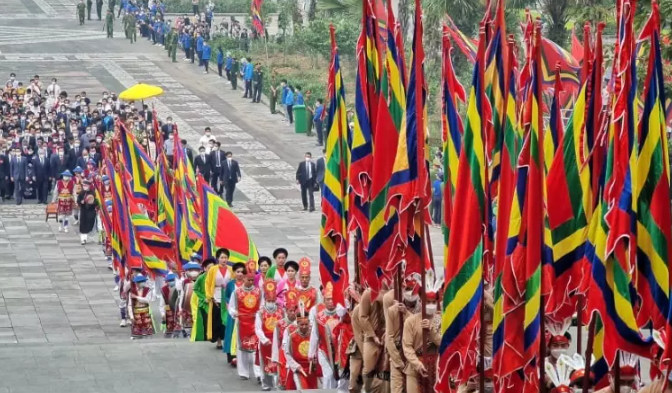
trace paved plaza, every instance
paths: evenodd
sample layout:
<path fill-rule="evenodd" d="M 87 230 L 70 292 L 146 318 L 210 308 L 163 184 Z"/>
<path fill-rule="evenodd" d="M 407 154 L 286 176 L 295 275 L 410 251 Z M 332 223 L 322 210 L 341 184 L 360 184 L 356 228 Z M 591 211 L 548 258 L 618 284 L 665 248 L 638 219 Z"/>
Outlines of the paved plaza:
<path fill-rule="evenodd" d="M 93 102 L 99 99 L 103 91 L 119 92 L 139 82 L 161 85 L 167 93 L 153 102 L 161 118 L 172 116 L 179 126 L 180 135 L 194 146 L 206 126 L 210 126 L 223 149 L 232 151 L 241 166 L 242 176 L 234 197 L 234 210 L 244 223 L 262 255 L 268 255 L 278 246 L 287 247 L 293 260 L 307 254 L 314 262 L 313 277 L 318 278 L 319 213 L 303 213 L 295 177 L 296 167 L 308 150 L 316 157 L 321 154 L 314 138 L 296 134 L 263 104 L 252 104 L 213 73 L 206 75 L 191 63 L 171 63 L 164 50 L 141 39 L 133 45 L 123 38 L 120 22 L 116 23 L 114 39 L 106 39 L 99 21 L 89 21 L 81 28 L 75 17 L 75 0 L 0 0 L 0 83 L 15 71 L 19 80 L 26 81 L 37 73 L 45 82 L 56 76 L 62 89 L 72 95 L 85 90 Z M 257 383 L 239 380 L 234 370 L 226 365 L 225 356 L 211 344 L 156 338 L 131 342 L 129 328 L 119 328 L 116 285 L 98 244 L 80 246 L 77 233 L 58 233 L 56 221 L 44 222 L 44 206 L 30 205 L 16 206 L 10 202 L 0 205 L 0 392 L 213 392 L 260 391 Z M 433 228 L 432 236 L 437 264 L 442 264 L 441 234 Z"/>

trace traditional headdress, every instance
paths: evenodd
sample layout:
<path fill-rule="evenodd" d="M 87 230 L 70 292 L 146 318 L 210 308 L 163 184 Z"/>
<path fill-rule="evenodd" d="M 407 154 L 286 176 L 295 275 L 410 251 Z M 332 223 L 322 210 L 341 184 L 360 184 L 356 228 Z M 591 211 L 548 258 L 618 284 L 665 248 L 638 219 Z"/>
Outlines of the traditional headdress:
<path fill-rule="evenodd" d="M 425 287 L 426 295 L 427 300 L 437 301 L 438 299 L 439 291 L 443 283 L 443 278 L 437 280 L 434 271 L 430 269 L 426 273 L 426 289 Z"/>
<path fill-rule="evenodd" d="M 326 299 L 333 299 L 333 285 L 331 282 L 327 282 L 323 290 L 323 298 Z"/>
<path fill-rule="evenodd" d="M 299 274 L 302 275 L 310 275 L 311 271 L 311 261 L 307 257 L 303 257 L 298 261 L 299 269 Z"/>
<path fill-rule="evenodd" d="M 619 351 L 620 361 L 620 377 L 629 377 L 633 378 L 637 377 L 638 372 L 637 368 L 638 362 L 638 356 L 632 354 L 621 350 Z"/>
<path fill-rule="evenodd" d="M 184 265 L 184 270 L 201 270 L 201 265 L 195 262 L 190 262 Z"/>
<path fill-rule="evenodd" d="M 295 310 L 298 306 L 298 295 L 296 291 L 297 290 L 291 289 L 285 293 L 285 308 L 288 310 Z"/>
<path fill-rule="evenodd" d="M 278 248 L 273 251 L 273 258 L 277 258 L 279 256 L 277 255 L 284 254 L 286 258 L 288 255 L 288 251 L 284 248 Z"/>
<path fill-rule="evenodd" d="M 66 177 L 72 177 L 72 173 L 68 170 L 66 170 L 60 174 L 63 176 Z"/>
<path fill-rule="evenodd" d="M 412 290 L 412 297 L 417 299 L 421 288 L 421 277 L 419 273 L 413 273 L 405 277 L 404 284 L 404 291 Z"/>
<path fill-rule="evenodd" d="M 165 280 L 168 281 L 174 281 L 177 277 L 174 273 L 170 273 L 166 276 Z"/>
<path fill-rule="evenodd" d="M 571 369 L 569 385 L 582 385 L 582 379 L 586 376 L 585 369 L 585 360 L 583 356 L 577 353 L 576 353 L 570 357 L 570 356 L 563 354 L 559 356 L 557 363 L 560 364 L 560 363 L 565 364 Z M 591 370 L 589 374 L 590 381 L 592 386 L 594 379 L 594 375 Z M 594 362 L 594 356 L 592 362 Z"/>
<path fill-rule="evenodd" d="M 78 166 L 72 170 L 74 171 L 72 172 L 77 173 L 82 173 L 83 171 L 83 169 L 79 166 Z"/>
<path fill-rule="evenodd" d="M 552 363 L 548 362 L 545 363 L 545 370 L 546 374 L 551 381 L 555 387 L 552 391 L 552 393 L 571 393 L 572 389 L 570 387 L 570 380 L 571 374 L 573 370 L 568 363 L 560 360 L 561 358 L 557 361 L 555 367 Z"/>
<path fill-rule="evenodd" d="M 276 291 L 277 289 L 277 285 L 275 281 L 273 280 L 266 280 L 263 285 L 264 297 L 266 301 L 275 301 L 277 295 Z"/>
<path fill-rule="evenodd" d="M 285 262 L 284 267 L 285 270 L 289 269 L 290 267 L 294 269 L 294 270 L 298 272 L 299 270 L 299 266 L 297 262 L 292 260 Z"/>
<path fill-rule="evenodd" d="M 136 283 L 140 283 L 145 282 L 147 281 L 147 277 L 141 274 L 138 275 L 137 275 L 133 278 L 133 282 Z"/>
<path fill-rule="evenodd" d="M 545 324 L 546 328 L 550 334 L 550 337 L 548 341 L 548 345 L 559 344 L 570 344 L 570 338 L 565 334 L 567 333 L 572 321 L 571 318 L 568 318 L 560 322 L 547 319 Z"/>
<path fill-rule="evenodd" d="M 249 278 L 255 278 L 256 275 L 257 265 L 256 261 L 253 260 L 249 260 L 246 264 L 246 277 Z"/>

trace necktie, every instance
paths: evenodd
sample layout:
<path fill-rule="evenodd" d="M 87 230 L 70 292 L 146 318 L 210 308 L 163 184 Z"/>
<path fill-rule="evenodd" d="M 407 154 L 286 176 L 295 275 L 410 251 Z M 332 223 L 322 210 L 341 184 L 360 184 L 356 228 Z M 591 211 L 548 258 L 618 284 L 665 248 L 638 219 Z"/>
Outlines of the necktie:
<path fill-rule="evenodd" d="M 309 180 L 311 177 L 311 167 L 310 162 L 308 162 L 306 163 L 307 167 L 307 176 Z"/>
<path fill-rule="evenodd" d="M 233 175 L 231 171 L 231 161 L 228 161 L 229 177 L 231 180 L 233 177 Z"/>
<path fill-rule="evenodd" d="M 217 167 L 221 167 L 221 158 L 219 154 L 219 152 L 217 152 Z"/>
<path fill-rule="evenodd" d="M 40 164 L 43 165 L 44 163 L 42 156 L 40 159 Z"/>

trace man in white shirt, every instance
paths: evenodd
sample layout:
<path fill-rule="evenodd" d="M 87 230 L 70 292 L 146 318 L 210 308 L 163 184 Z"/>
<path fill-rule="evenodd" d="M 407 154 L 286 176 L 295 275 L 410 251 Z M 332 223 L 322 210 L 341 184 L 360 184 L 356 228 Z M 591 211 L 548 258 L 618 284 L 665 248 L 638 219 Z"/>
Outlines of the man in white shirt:
<path fill-rule="evenodd" d="M 205 132 L 203 136 L 199 139 L 199 146 L 203 146 L 206 150 L 206 154 L 210 154 L 211 150 L 210 143 L 208 143 L 212 140 L 216 142 L 216 138 L 211 134 L 211 129 L 210 127 L 206 127 L 204 132 Z"/>
<path fill-rule="evenodd" d="M 47 88 L 47 92 L 49 95 L 53 95 L 55 97 L 59 97 L 61 92 L 61 88 L 60 87 L 57 83 L 57 79 L 56 78 L 52 78 L 52 82 Z"/>

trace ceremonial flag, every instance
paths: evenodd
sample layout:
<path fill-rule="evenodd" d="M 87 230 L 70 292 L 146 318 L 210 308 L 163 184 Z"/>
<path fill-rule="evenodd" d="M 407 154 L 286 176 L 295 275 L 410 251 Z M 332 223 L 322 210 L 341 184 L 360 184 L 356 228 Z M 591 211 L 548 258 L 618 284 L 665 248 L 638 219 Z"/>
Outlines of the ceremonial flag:
<path fill-rule="evenodd" d="M 166 155 L 162 153 L 158 157 L 156 176 L 158 179 L 156 180 L 157 188 L 157 224 L 166 234 L 170 235 L 174 234 L 175 215 L 173 189 L 173 179 L 171 175 Z"/>
<path fill-rule="evenodd" d="M 584 47 L 577 37 L 575 33 L 575 27 L 572 27 L 571 36 L 571 55 L 580 63 L 582 63 L 584 59 Z"/>
<path fill-rule="evenodd" d="M 521 338 L 517 329 L 518 321 L 514 315 L 510 321 L 513 327 L 507 330 L 505 320 L 504 299 L 505 293 L 502 280 L 512 280 L 512 274 L 504 276 L 505 268 L 511 271 L 510 264 L 506 265 L 507 256 L 511 253 L 508 240 L 511 239 L 511 244 L 515 245 L 516 237 L 520 231 L 521 220 L 520 205 L 518 199 L 514 199 L 514 194 L 516 183 L 516 170 L 518 166 L 518 152 L 520 148 L 516 101 L 517 90 L 516 85 L 516 63 L 515 56 L 509 56 L 507 70 L 509 76 L 507 94 L 505 98 L 506 118 L 502 145 L 500 182 L 498 193 L 497 226 L 495 242 L 495 249 L 493 307 L 493 369 L 502 379 L 522 366 L 522 349 L 518 349 L 515 345 Z M 509 53 L 513 53 L 514 45 L 513 40 L 508 40 Z M 497 383 L 504 383 L 503 379 Z"/>
<path fill-rule="evenodd" d="M 203 178 L 198 176 L 199 191 L 202 209 L 201 213 L 203 233 L 203 259 L 213 257 L 217 249 L 225 248 L 230 251 L 229 262 L 234 263 L 252 260 L 256 261 L 259 257 L 257 249 L 240 219 L 232 212 L 227 204 L 210 186 Z"/>
<path fill-rule="evenodd" d="M 160 156 L 163 151 L 164 143 L 163 136 L 160 127 L 156 110 L 152 108 L 152 127 L 153 131 L 157 157 Z"/>
<path fill-rule="evenodd" d="M 251 9 L 252 23 L 258 36 L 263 37 L 265 36 L 265 32 L 264 27 L 263 20 L 261 16 L 261 8 L 264 0 L 251 0 Z"/>
<path fill-rule="evenodd" d="M 320 242 L 320 275 L 322 286 L 331 281 L 334 288 L 334 301 L 343 303 L 344 299 L 343 295 L 349 283 L 349 278 L 347 262 L 347 254 L 349 241 L 348 222 L 348 170 L 349 158 L 347 113 L 345 101 L 345 91 L 341 72 L 338 49 L 333 25 L 331 25 L 332 60 L 328 78 L 329 98 L 325 166 L 325 178 L 321 208 L 322 212 Z"/>
<path fill-rule="evenodd" d="M 380 288 L 380 277 L 387 271 L 395 270 L 404 258 L 405 247 L 395 247 L 397 226 L 399 222 L 398 212 L 393 208 L 388 212 L 386 208 L 389 196 L 389 181 L 393 170 L 399 139 L 399 133 L 406 129 L 406 80 L 403 53 L 403 42 L 391 8 L 388 1 L 388 22 L 385 29 L 387 47 L 382 76 L 383 84 L 389 86 L 378 95 L 377 114 L 373 129 L 373 149 L 372 178 L 370 192 L 369 214 L 370 224 L 368 236 L 367 262 L 363 270 L 365 281 L 375 294 Z M 421 271 L 407 263 L 406 274 Z M 379 35 L 376 41 L 383 42 Z"/>
<path fill-rule="evenodd" d="M 672 224 L 670 204 L 670 183 L 668 145 L 664 108 L 665 94 L 663 76 L 663 67 L 660 50 L 660 37 L 659 6 L 654 1 L 651 15 L 640 36 L 640 40 L 650 39 L 650 47 L 648 69 L 644 87 L 644 109 L 639 127 L 639 152 L 637 160 L 637 268 L 638 272 L 637 289 L 642 301 L 637 318 L 639 327 L 651 321 L 654 329 L 671 328 L 668 321 L 670 277 L 669 272 L 669 265 L 672 254 Z"/>
<path fill-rule="evenodd" d="M 373 123 L 377 117 L 378 96 L 380 92 L 381 58 L 379 53 L 380 45 L 378 41 L 378 23 L 372 0 L 364 0 L 362 4 L 362 30 L 357 45 L 357 73 L 355 85 L 355 107 L 351 141 L 350 139 L 351 159 L 348 184 L 351 188 L 350 199 L 350 222 L 351 229 L 359 228 L 362 234 L 360 246 L 368 249 L 369 218 L 369 191 L 372 175 L 373 155 Z"/>
<path fill-rule="evenodd" d="M 448 32 L 452 38 L 456 43 L 458 47 L 465 55 L 469 61 L 473 64 L 475 64 L 477 56 L 478 42 L 475 40 L 467 36 L 459 29 L 450 16 L 446 15 L 450 24 L 447 28 Z"/>
<path fill-rule="evenodd" d="M 592 284 L 588 299 L 588 310 L 598 312 L 604 324 L 605 338 L 603 352 L 608 365 L 612 365 L 619 349 L 641 356 L 649 356 L 652 340 L 642 338 L 635 316 L 634 308 L 637 298 L 632 275 L 634 268 L 637 241 L 635 220 L 638 185 L 636 166 L 637 139 L 635 134 L 636 114 L 634 107 L 634 98 L 636 94 L 636 74 L 633 24 L 635 9 L 635 0 L 619 0 L 617 4 L 617 39 L 612 78 L 615 78 L 615 97 L 612 108 L 612 119 L 609 125 L 607 157 L 601 202 L 596 209 L 591 226 L 591 247 L 587 247 L 587 251 L 592 260 Z"/>
<path fill-rule="evenodd" d="M 131 175 L 130 182 L 132 196 L 140 200 L 145 204 L 149 204 L 151 200 L 150 195 L 150 190 L 154 183 L 154 179 L 155 167 L 150 157 L 145 153 L 143 149 L 132 134 L 128 132 L 122 122 L 118 121 L 117 123 L 119 131 L 119 145 L 122 161 L 126 171 Z"/>
<path fill-rule="evenodd" d="M 483 273 L 484 235 L 483 230 L 486 214 L 486 163 L 483 135 L 484 124 L 481 111 L 486 98 L 483 85 L 485 54 L 485 32 L 481 28 L 477 60 L 474 69 L 463 139 L 458 168 L 455 196 L 453 204 L 459 208 L 452 212 L 448 245 L 448 254 L 445 263 L 445 288 L 443 296 L 440 354 L 438 382 L 445 392 L 451 378 L 458 385 L 467 381 L 474 367 L 473 362 L 468 360 L 468 353 L 476 350 L 476 345 L 480 323 L 479 313 L 483 290 Z"/>

